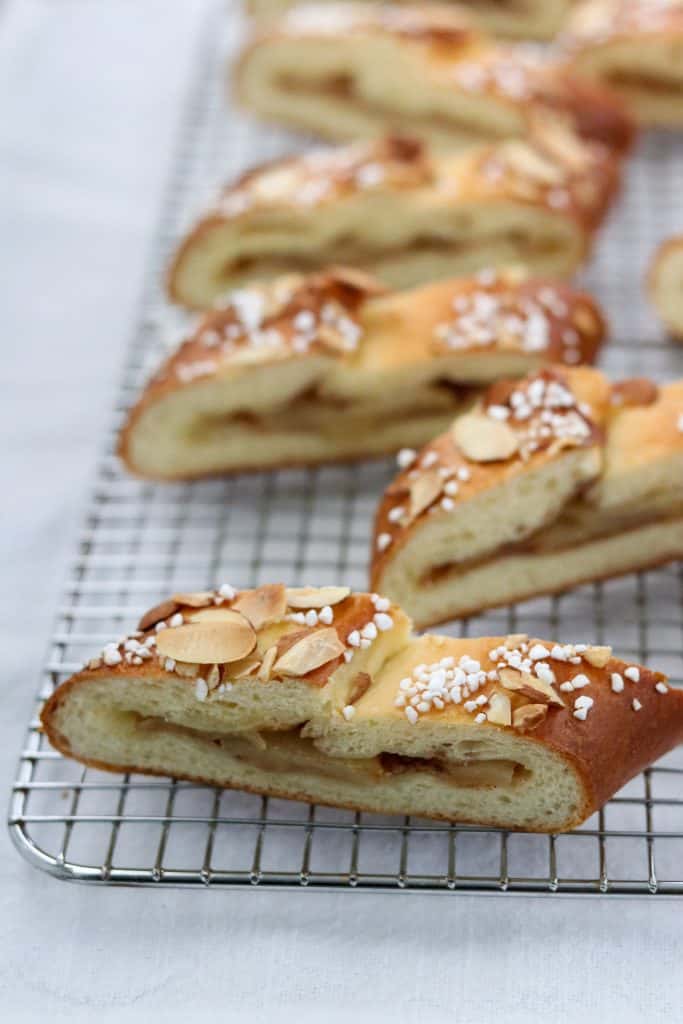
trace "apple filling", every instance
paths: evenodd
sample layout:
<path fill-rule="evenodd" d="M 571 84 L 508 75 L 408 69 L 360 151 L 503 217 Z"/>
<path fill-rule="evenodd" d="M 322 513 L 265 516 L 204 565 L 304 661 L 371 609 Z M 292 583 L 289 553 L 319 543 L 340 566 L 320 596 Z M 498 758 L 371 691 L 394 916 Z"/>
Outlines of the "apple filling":
<path fill-rule="evenodd" d="M 247 766 L 270 773 L 306 773 L 347 782 L 372 784 L 410 772 L 427 772 L 457 786 L 491 788 L 508 788 L 528 778 L 530 771 L 522 765 L 507 759 L 478 759 L 474 753 L 465 760 L 452 761 L 440 758 L 423 758 L 384 753 L 368 758 L 349 758 L 331 757 L 318 750 L 313 741 L 301 737 L 298 729 L 230 734 L 200 730 L 170 723 L 160 718 L 135 715 L 136 729 L 191 736 L 225 750 L 226 754 Z"/>

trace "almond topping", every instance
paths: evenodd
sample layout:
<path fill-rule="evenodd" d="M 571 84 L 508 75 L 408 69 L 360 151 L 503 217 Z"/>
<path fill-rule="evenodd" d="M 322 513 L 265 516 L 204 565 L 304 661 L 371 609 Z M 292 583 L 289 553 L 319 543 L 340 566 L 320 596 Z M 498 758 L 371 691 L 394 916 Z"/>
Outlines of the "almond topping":
<path fill-rule="evenodd" d="M 487 718 L 490 723 L 506 726 L 510 726 L 512 720 L 510 699 L 507 695 L 499 693 L 492 693 L 489 698 L 487 710 Z"/>
<path fill-rule="evenodd" d="M 504 422 L 490 418 L 482 413 L 470 413 L 458 418 L 452 426 L 453 438 L 465 457 L 476 462 L 487 462 L 509 459 L 518 449 L 518 438 L 513 429 Z"/>
<path fill-rule="evenodd" d="M 259 656 L 255 655 L 250 655 L 245 658 L 230 664 L 229 672 L 230 678 L 239 679 L 249 677 L 255 675 L 259 669 L 261 664 L 261 660 Z"/>
<path fill-rule="evenodd" d="M 416 518 L 436 500 L 442 490 L 444 480 L 435 467 L 424 472 L 410 485 L 410 506 L 409 513 L 411 518 Z"/>
<path fill-rule="evenodd" d="M 199 592 L 177 593 L 173 595 L 172 599 L 179 605 L 184 605 L 199 608 L 213 604 L 214 593 L 210 591 Z"/>
<path fill-rule="evenodd" d="M 543 157 L 539 153 L 522 142 L 510 141 L 501 147 L 504 160 L 512 170 L 543 185 L 551 186 L 562 184 L 565 179 L 564 171 L 549 160 Z"/>
<path fill-rule="evenodd" d="M 162 602 L 150 609 L 143 615 L 138 624 L 138 629 L 143 631 L 172 616 L 178 609 L 178 603 L 174 600 L 170 599 Z"/>
<path fill-rule="evenodd" d="M 522 683 L 518 691 L 535 702 L 546 703 L 557 706 L 566 707 L 565 703 L 561 696 L 554 690 L 552 686 L 530 674 L 522 672 Z"/>
<path fill-rule="evenodd" d="M 186 613 L 186 617 L 189 622 L 206 624 L 209 623 L 213 624 L 218 622 L 233 621 L 237 613 L 230 608 L 223 606 L 213 606 L 199 609 L 190 613 Z"/>
<path fill-rule="evenodd" d="M 549 155 L 575 172 L 582 172 L 590 163 L 590 154 L 573 132 L 562 127 L 545 115 L 535 119 L 533 127 L 533 137 Z"/>
<path fill-rule="evenodd" d="M 528 673 L 508 668 L 499 671 L 499 677 L 502 684 L 506 689 L 517 692 L 536 702 L 547 703 L 564 707 L 565 703 L 558 693 L 548 684 Z"/>
<path fill-rule="evenodd" d="M 349 596 L 351 590 L 347 587 L 325 586 L 320 588 L 308 587 L 286 588 L 286 600 L 289 607 L 296 609 L 313 609 L 322 608 L 327 605 L 332 606 L 339 603 Z"/>
<path fill-rule="evenodd" d="M 582 654 L 583 659 L 592 665 L 598 668 L 602 668 L 606 666 L 612 655 L 612 648 L 609 646 L 589 646 Z"/>
<path fill-rule="evenodd" d="M 244 658 L 254 649 L 256 642 L 256 635 L 253 628 L 245 617 L 236 612 L 231 612 L 231 618 L 223 621 L 205 622 L 197 622 L 162 631 L 157 638 L 157 649 L 160 654 L 181 661 L 203 664 L 223 664 L 237 661 Z"/>
<path fill-rule="evenodd" d="M 547 714 L 547 706 L 544 704 L 529 704 L 514 710 L 512 718 L 512 723 L 514 728 L 523 730 L 536 728 L 545 718 Z"/>
<path fill-rule="evenodd" d="M 249 620 L 254 629 L 258 629 L 265 624 L 282 619 L 286 613 L 287 606 L 286 591 L 283 584 L 272 584 L 262 586 L 254 590 L 243 592 L 237 600 L 233 602 L 232 609 L 239 611 Z"/>
<path fill-rule="evenodd" d="M 271 672 L 277 656 L 277 646 L 274 645 L 266 650 L 260 667 L 258 673 L 258 677 L 261 681 L 266 682 L 271 678 Z"/>
<path fill-rule="evenodd" d="M 207 687 L 209 691 L 216 689 L 220 683 L 220 668 L 216 665 L 212 665 L 206 676 Z"/>
<path fill-rule="evenodd" d="M 302 676 L 342 655 L 345 649 L 339 638 L 335 627 L 329 627 L 312 631 L 304 636 L 291 647 L 278 659 L 273 668 L 275 673 L 291 676 Z"/>
<path fill-rule="evenodd" d="M 523 643 L 527 642 L 529 638 L 527 633 L 520 633 L 516 634 L 509 634 L 504 643 L 504 647 L 509 650 L 512 650 L 518 647 Z"/>
<path fill-rule="evenodd" d="M 365 672 L 358 672 L 352 683 L 347 702 L 347 704 L 352 705 L 362 697 L 366 693 L 372 682 L 371 676 Z"/>

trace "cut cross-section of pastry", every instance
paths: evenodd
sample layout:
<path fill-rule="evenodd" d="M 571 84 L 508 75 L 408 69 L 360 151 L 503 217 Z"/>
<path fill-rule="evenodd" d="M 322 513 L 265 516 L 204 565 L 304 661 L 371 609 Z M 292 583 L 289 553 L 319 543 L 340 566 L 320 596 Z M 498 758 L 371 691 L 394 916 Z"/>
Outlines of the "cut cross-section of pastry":
<path fill-rule="evenodd" d="M 446 9 L 452 5 L 467 14 L 475 24 L 495 35 L 517 39 L 549 39 L 558 32 L 570 7 L 572 0 L 524 0 L 524 4 L 516 0 L 445 0 L 443 5 Z M 300 0 L 248 0 L 247 9 L 262 24 L 267 24 L 279 19 L 284 12 L 300 4 Z M 334 0 L 323 5 L 330 9 L 330 18 L 334 20 L 339 3 Z M 414 8 L 414 0 L 392 0 L 392 7 L 407 4 Z M 419 6 L 423 10 L 429 5 L 425 4 Z"/>
<path fill-rule="evenodd" d="M 589 297 L 559 283 L 528 279 L 516 271 L 483 272 L 473 278 L 445 281 L 404 292 L 386 293 L 368 276 L 340 268 L 303 278 L 291 276 L 236 292 L 223 308 L 205 316 L 193 335 L 163 366 L 132 411 L 121 435 L 120 453 L 128 468 L 138 475 L 161 479 L 185 478 L 209 474 L 375 456 L 425 442 L 442 429 L 482 385 L 506 376 L 520 376 L 548 362 L 592 362 L 605 332 L 601 314 Z"/>
<path fill-rule="evenodd" d="M 578 825 L 639 771 L 683 739 L 683 694 L 669 687 L 665 676 L 614 657 L 610 647 L 546 642 L 521 635 L 462 639 L 411 635 L 408 617 L 387 599 L 374 594 L 354 594 L 340 586 L 287 588 L 276 583 L 241 593 L 226 585 L 215 591 L 175 595 L 144 616 L 139 629 L 124 641 L 112 643 L 54 692 L 42 710 L 42 725 L 51 744 L 65 755 L 104 770 L 158 774 L 278 796 L 385 813 L 407 814 L 540 831 L 562 831 Z"/>
<path fill-rule="evenodd" d="M 669 239 L 659 246 L 652 260 L 648 274 L 648 289 L 651 300 L 664 325 L 674 339 L 683 342 L 683 234 Z"/>
<path fill-rule="evenodd" d="M 211 307 L 229 288 L 294 271 L 307 272 L 340 263 L 377 274 L 387 285 L 402 287 L 494 266 L 522 264 L 538 274 L 567 276 L 587 258 L 593 235 L 615 194 L 618 182 L 617 163 L 601 146 L 584 143 L 558 125 L 545 125 L 532 144 L 516 140 L 475 147 L 449 157 L 432 155 L 419 142 L 395 138 L 304 154 L 254 169 L 227 188 L 182 241 L 170 268 L 168 286 L 171 299 L 192 309 Z"/>
<path fill-rule="evenodd" d="M 573 370 L 544 370 L 524 381 L 494 384 L 478 407 L 455 420 L 450 430 L 414 457 L 387 490 L 377 515 L 372 559 L 371 584 L 401 604 L 420 626 L 477 613 L 483 609 L 561 591 L 580 583 L 653 567 L 683 556 L 683 381 L 659 387 L 645 380 L 630 380 L 612 387 L 599 371 L 583 367 Z"/>
<path fill-rule="evenodd" d="M 418 4 L 407 6 L 322 3 L 301 5 L 252 38 L 235 65 L 234 88 L 239 102 L 259 115 L 335 141 L 374 139 L 394 132 L 421 139 L 436 151 L 452 153 L 456 148 L 492 140 L 528 137 L 538 116 L 564 123 L 582 136 L 623 152 L 632 142 L 633 125 L 622 100 L 611 94 L 608 88 L 575 75 L 565 66 L 527 48 L 496 44 L 477 33 L 461 11 L 441 5 Z"/>
<path fill-rule="evenodd" d="M 683 124 L 683 3 L 678 0 L 590 0 L 578 6 L 569 21 L 563 41 L 574 70 L 607 85 L 627 102 L 639 122 L 646 125 L 675 126 Z"/>

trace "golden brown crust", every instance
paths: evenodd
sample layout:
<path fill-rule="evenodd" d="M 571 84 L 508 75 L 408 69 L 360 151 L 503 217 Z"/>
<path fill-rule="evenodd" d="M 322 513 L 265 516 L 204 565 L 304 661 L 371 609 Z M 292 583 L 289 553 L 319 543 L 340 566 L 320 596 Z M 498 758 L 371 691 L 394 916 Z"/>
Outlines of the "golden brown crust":
<path fill-rule="evenodd" d="M 167 287 L 171 300 L 195 309 L 198 303 L 181 286 L 183 270 L 194 251 L 227 226 L 236 232 L 236 248 L 224 265 L 224 292 L 240 266 L 239 233 L 254 224 L 262 229 L 284 212 L 293 232 L 302 234 L 320 211 L 333 205 L 341 210 L 349 200 L 371 192 L 375 196 L 394 197 L 404 203 L 406 212 L 443 210 L 445 218 L 461 204 L 519 204 L 546 211 L 579 228 L 585 250 L 619 188 L 618 162 L 600 145 L 582 143 L 549 117 L 537 117 L 535 123 L 533 140 L 505 142 L 474 147 L 454 156 L 436 156 L 414 140 L 390 138 L 286 158 L 253 169 L 223 190 L 217 202 L 196 222 L 177 249 L 168 272 Z M 288 259 L 295 269 L 300 256 L 293 252 Z M 315 257 L 330 262 L 323 251 Z"/>
<path fill-rule="evenodd" d="M 569 68 L 521 48 L 493 43 L 476 30 L 463 12 L 440 5 L 414 5 L 402 7 L 323 3 L 302 5 L 265 27 L 261 26 L 248 43 L 235 66 L 234 81 L 236 94 L 248 106 L 255 106 L 247 86 L 251 60 L 291 42 L 315 47 L 331 39 L 341 44 L 353 39 L 355 55 L 364 42 L 378 40 L 395 48 L 395 59 L 420 63 L 422 79 L 448 95 L 461 91 L 465 98 L 495 102 L 503 109 L 516 110 L 527 131 L 531 130 L 534 112 L 544 111 L 567 120 L 583 138 L 599 142 L 618 152 L 625 152 L 633 142 L 634 126 L 623 102 L 604 86 L 582 82 Z M 332 117 L 325 123 L 311 124 L 314 129 L 330 138 L 340 138 L 338 125 Z M 447 132 L 449 119 L 441 114 L 441 129 Z M 315 79 L 308 86 L 312 93 L 321 83 Z M 455 136 L 460 125 L 455 117 L 452 127 Z M 388 126 L 392 114 L 386 113 Z"/>
<path fill-rule="evenodd" d="M 334 269 L 305 277 L 293 275 L 237 293 L 232 301 L 201 319 L 192 336 L 165 361 L 129 414 L 120 437 L 118 453 L 132 473 L 137 471 L 131 445 L 134 433 L 146 410 L 172 392 L 191 391 L 195 382 L 221 378 L 233 371 L 272 362 L 275 375 L 283 360 L 297 361 L 324 356 L 331 373 L 342 363 L 350 372 L 388 374 L 413 369 L 424 375 L 432 364 L 434 377 L 458 383 L 458 360 L 486 357 L 481 369 L 485 380 L 495 376 L 495 361 L 514 355 L 528 365 L 547 363 L 572 365 L 594 362 L 607 329 L 603 316 L 592 297 L 555 280 L 529 279 L 517 271 L 490 272 L 389 294 L 373 278 L 340 267 Z M 316 324 L 303 335 L 296 325 L 311 314 Z M 237 377 L 232 387 L 243 386 Z M 318 389 L 325 375 L 320 371 Z"/>

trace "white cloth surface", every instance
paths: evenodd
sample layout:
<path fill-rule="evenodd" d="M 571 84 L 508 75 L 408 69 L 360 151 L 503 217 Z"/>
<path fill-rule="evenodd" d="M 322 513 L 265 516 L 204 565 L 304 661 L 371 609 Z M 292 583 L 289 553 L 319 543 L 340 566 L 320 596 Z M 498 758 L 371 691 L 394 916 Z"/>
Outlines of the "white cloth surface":
<path fill-rule="evenodd" d="M 477 1022 L 670 1021 L 681 1019 L 680 904 L 665 900 L 582 900 L 447 896 L 135 890 L 72 886 L 53 880 L 22 862 L 3 831 L 0 837 L 0 1013 L 10 1021 L 172 1021 L 194 1017 L 249 1021 L 370 1020 Z M 62 580 L 135 311 L 205 0 L 12 0 L 0 9 L 0 197 L 2 358 L 0 362 L 3 472 L 0 613 L 3 634 L 0 715 L 0 777 L 8 794 Z"/>

